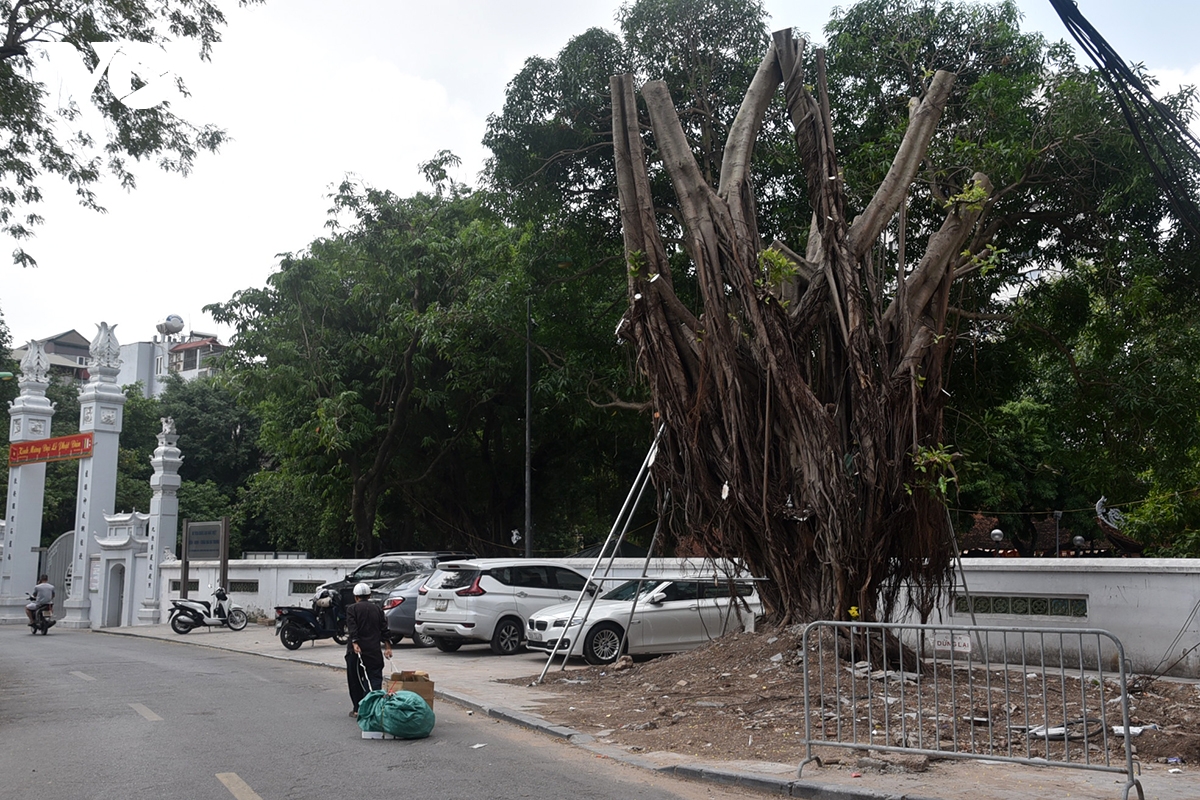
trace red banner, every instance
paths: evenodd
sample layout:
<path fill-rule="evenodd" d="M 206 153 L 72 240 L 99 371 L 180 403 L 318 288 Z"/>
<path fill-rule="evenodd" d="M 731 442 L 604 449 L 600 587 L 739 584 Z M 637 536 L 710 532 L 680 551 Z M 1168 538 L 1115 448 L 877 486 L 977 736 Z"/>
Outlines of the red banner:
<path fill-rule="evenodd" d="M 23 464 L 85 458 L 92 456 L 93 433 L 89 432 L 60 437 L 10 444 L 8 465 L 13 466 Z"/>

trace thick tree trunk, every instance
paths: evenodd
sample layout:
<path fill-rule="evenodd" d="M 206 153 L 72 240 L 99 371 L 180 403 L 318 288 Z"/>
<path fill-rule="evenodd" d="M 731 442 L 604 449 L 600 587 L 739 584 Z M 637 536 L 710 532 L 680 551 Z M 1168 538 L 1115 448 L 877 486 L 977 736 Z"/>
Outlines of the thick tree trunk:
<path fill-rule="evenodd" d="M 905 585 L 918 609 L 929 609 L 948 573 L 950 555 L 944 506 L 931 487 L 946 464 L 940 446 L 942 369 L 949 347 L 945 324 L 948 294 L 964 243 L 986 207 L 986 201 L 954 203 L 923 257 L 890 294 L 875 284 L 867 253 L 907 196 L 953 85 L 953 75 L 936 73 L 924 97 L 911 101 L 909 128 L 885 180 L 861 215 L 849 222 L 833 139 L 822 52 L 816 53 L 815 97 L 802 72 L 803 42 L 778 32 L 743 101 L 725 147 L 719 188 L 708 185 L 697 164 L 664 84 L 652 81 L 641 88 L 658 152 L 672 182 L 685 228 L 683 245 L 694 266 L 701 306 L 698 317 L 676 297 L 652 199 L 632 76 L 614 76 L 611 83 L 616 167 L 628 269 L 629 308 L 622 334 L 633 341 L 666 429 L 654 480 L 683 506 L 685 530 L 715 556 L 739 557 L 771 580 L 762 590 L 769 608 L 783 621 L 816 617 L 845 619 L 853 606 L 864 619 L 890 617 Z M 766 258 L 757 229 L 749 166 L 764 115 L 782 82 L 815 216 L 805 259 L 777 244 Z M 795 274 L 772 286 L 764 264 L 789 259 Z M 992 190 L 981 174 L 976 178 L 985 198 Z"/>

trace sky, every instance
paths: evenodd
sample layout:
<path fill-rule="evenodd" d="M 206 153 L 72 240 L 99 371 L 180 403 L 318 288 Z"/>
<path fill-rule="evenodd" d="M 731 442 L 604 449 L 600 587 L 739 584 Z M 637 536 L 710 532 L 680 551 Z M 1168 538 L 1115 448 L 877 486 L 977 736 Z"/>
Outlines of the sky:
<path fill-rule="evenodd" d="M 283 253 L 300 251 L 323 234 L 331 190 L 350 173 L 370 185 L 404 195 L 427 189 L 416 167 L 447 148 L 464 160 L 452 176 L 473 185 L 488 155 L 481 143 L 488 115 L 501 110 L 506 84 L 530 56 L 553 57 L 572 37 L 596 26 L 614 29 L 619 0 L 446 0 L 436 3 L 395 0 L 268 0 L 267 4 L 242 9 L 229 2 L 228 24 L 209 64 L 190 56 L 171 60 L 193 95 L 172 107 L 190 121 L 217 124 L 233 137 L 217 154 L 202 154 L 189 177 L 161 173 L 151 163 L 137 166 L 138 187 L 130 193 L 108 182 L 98 188 L 105 215 L 79 207 L 69 189 L 47 176 L 41 182 L 47 199 L 38 210 L 47 220 L 23 246 L 39 261 L 36 268 L 15 267 L 7 256 L 17 244 L 0 234 L 0 308 L 16 346 L 75 328 L 90 340 L 101 320 L 116 325 L 119 342 L 149 341 L 163 317 L 178 313 L 188 330 L 215 333 L 227 342 L 232 332 L 201 310 L 210 303 L 227 301 L 241 289 L 263 286 Z M 1144 62 L 1165 87 L 1200 83 L 1200 51 L 1194 45 L 1200 27 L 1200 4 L 1192 0 L 1077 0 L 1082 13 L 1128 62 Z M 795 27 L 819 40 L 833 3 L 822 0 L 764 0 L 773 28 Z M 1018 0 L 1026 29 L 1043 31 L 1051 39 L 1069 38 L 1048 0 Z"/>

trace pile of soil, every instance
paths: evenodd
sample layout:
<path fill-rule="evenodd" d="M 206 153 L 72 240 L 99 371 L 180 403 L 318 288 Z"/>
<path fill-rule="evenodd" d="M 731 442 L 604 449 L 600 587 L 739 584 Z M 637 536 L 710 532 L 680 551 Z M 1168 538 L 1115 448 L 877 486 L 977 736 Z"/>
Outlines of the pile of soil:
<path fill-rule="evenodd" d="M 805 758 L 804 656 L 801 652 L 800 627 L 728 635 L 694 651 L 631 663 L 562 672 L 555 665 L 543 683 L 559 697 L 544 703 L 538 712 L 545 718 L 639 752 L 665 751 L 716 760 L 751 760 L 798 763 Z M 1136 758 L 1146 762 L 1200 764 L 1200 685 L 1163 679 L 1133 679 L 1130 703 L 1130 726 L 1152 726 L 1133 739 Z M 1103 706 L 1109 723 L 1120 725 L 1121 717 L 1113 684 L 1084 686 L 1068 678 L 1046 694 L 1051 705 L 1030 709 L 1030 718 L 1067 719 L 1081 692 L 1095 692 L 1103 700 L 1088 699 L 1088 714 Z M 826 676 L 839 669 L 845 682 L 837 693 L 841 697 L 857 696 L 859 709 L 842 717 L 865 719 L 867 664 L 855 665 L 840 661 L 831 649 L 820 652 Z M 979 704 L 968 713 L 993 716 L 994 726 L 973 729 L 970 736 L 982 738 L 1007 727 L 1025 711 L 1012 702 L 1002 709 Z M 930 750 L 951 717 L 925 713 L 923 747 Z M 922 679 L 920 704 L 910 696 L 908 708 L 941 709 L 946 701 L 929 695 L 930 680 Z M 863 754 L 842 748 L 821 748 L 818 752 L 826 763 L 849 763 Z M 1109 735 L 1110 756 L 1119 764 L 1124 762 L 1123 739 Z M 817 657 L 809 655 L 810 683 L 817 686 Z M 1099 755 L 1095 727 L 1089 734 L 1093 760 Z M 875 690 L 874 703 L 897 689 Z M 965 749 L 962 726 L 957 728 L 958 749 Z M 953 719 L 971 719 L 954 707 Z M 1061 742 L 1049 756 L 1061 760 Z M 917 746 L 909 726 L 909 747 Z M 815 718 L 812 730 L 820 730 L 821 719 Z M 982 687 L 987 673 L 975 679 Z M 849 681 L 858 681 L 852 696 Z M 1023 747 L 1029 737 L 1018 734 Z M 511 681 L 529 684 L 533 678 Z"/>

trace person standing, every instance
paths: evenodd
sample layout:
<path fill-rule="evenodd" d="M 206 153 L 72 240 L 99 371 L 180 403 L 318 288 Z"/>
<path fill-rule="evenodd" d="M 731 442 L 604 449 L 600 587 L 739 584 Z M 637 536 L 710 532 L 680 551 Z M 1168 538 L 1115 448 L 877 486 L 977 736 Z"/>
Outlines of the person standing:
<path fill-rule="evenodd" d="M 34 625 L 35 620 L 34 615 L 37 608 L 41 605 L 52 606 L 55 595 L 55 587 L 48 580 L 48 575 L 44 574 L 39 577 L 38 582 L 32 593 L 33 599 L 26 607 L 26 611 L 30 626 Z"/>
<path fill-rule="evenodd" d="M 365 583 L 358 583 L 353 590 L 355 602 L 346 607 L 346 619 L 349 638 L 346 656 L 348 689 L 352 703 L 351 717 L 357 717 L 359 703 L 368 692 L 381 688 L 384 657 L 391 658 L 392 651 L 385 614 L 380 607 L 370 601 L 371 588 Z"/>

